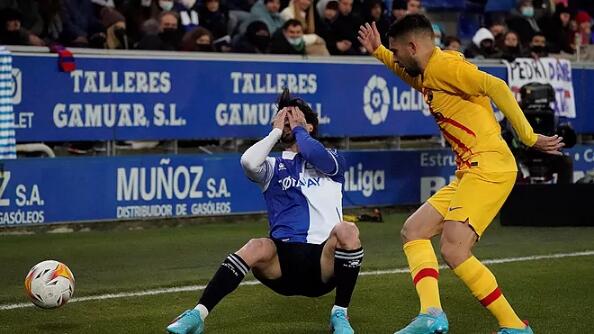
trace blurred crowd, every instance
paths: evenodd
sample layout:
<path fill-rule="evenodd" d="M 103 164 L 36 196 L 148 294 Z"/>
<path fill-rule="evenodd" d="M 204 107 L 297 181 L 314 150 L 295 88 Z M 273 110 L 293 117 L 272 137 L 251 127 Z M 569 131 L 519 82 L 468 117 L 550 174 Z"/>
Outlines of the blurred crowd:
<path fill-rule="evenodd" d="M 20 45 L 80 47 L 107 49 L 120 49 L 219 52 L 326 55 L 360 55 L 365 54 L 356 37 L 361 23 L 374 21 L 383 37 L 392 22 L 410 13 L 425 13 L 432 18 L 432 11 L 425 8 L 420 0 L 19 0 L 0 0 L 0 45 Z M 469 58 L 495 58 L 512 59 L 522 56 L 545 56 L 549 53 L 575 53 L 581 46 L 594 43 L 594 37 L 591 31 L 594 0 L 467 0 L 480 10 L 476 32 L 467 38 L 459 35 L 458 31 L 446 31 L 439 20 L 433 19 L 436 43 L 443 48 L 461 51 Z"/>

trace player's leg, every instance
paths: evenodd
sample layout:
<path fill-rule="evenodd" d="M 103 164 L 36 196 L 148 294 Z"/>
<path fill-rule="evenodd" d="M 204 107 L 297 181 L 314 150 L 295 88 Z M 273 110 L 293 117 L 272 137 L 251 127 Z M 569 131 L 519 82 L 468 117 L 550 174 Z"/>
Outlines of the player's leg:
<path fill-rule="evenodd" d="M 235 290 L 248 272 L 252 268 L 264 277 L 271 279 L 279 278 L 281 275 L 280 267 L 276 253 L 276 246 L 272 240 L 264 238 L 252 239 L 236 252 L 228 255 L 206 287 L 196 307 L 183 313 L 171 324 L 167 327 L 168 333 L 183 334 L 199 334 L 203 332 L 204 325 L 203 324 L 210 311 L 227 295 Z"/>
<path fill-rule="evenodd" d="M 429 202 L 425 203 L 407 219 L 401 231 L 401 237 L 404 245 L 403 247 L 409 266 L 413 282 L 420 300 L 420 313 L 408 326 L 397 332 L 399 334 L 422 334 L 447 333 L 449 327 L 446 316 L 441 307 L 438 284 L 439 272 L 437 258 L 430 239 L 442 231 L 444 211 L 447 211 L 450 199 L 455 190 L 456 184 L 455 182 L 442 189 L 431 198 Z"/>
<path fill-rule="evenodd" d="M 420 313 L 408 326 L 397 332 L 398 334 L 421 333 L 447 333 L 449 325 L 441 306 L 438 283 L 439 274 L 437 258 L 430 239 L 441 232 L 443 225 L 443 219 L 448 210 L 451 200 L 456 192 L 458 184 L 457 178 L 448 185 L 442 188 L 407 219 L 401 231 L 404 252 L 406 256 L 411 274 L 420 302 Z"/>
<path fill-rule="evenodd" d="M 501 333 L 532 333 L 531 329 L 522 322 L 501 292 L 497 282 L 491 271 L 472 255 L 472 249 L 479 237 L 492 221 L 510 192 L 515 180 L 515 173 L 496 175 L 488 179 L 482 176 L 471 174 L 465 175 L 461 181 L 456 195 L 452 200 L 451 209 L 446 216 L 441 239 L 441 252 L 444 259 L 458 277 L 464 282 L 474 295 L 497 319 L 502 329 Z"/>
<path fill-rule="evenodd" d="M 325 243 L 320 261 L 321 269 L 322 281 L 327 282 L 333 279 L 336 284 L 336 291 L 335 304 L 331 311 L 331 326 L 335 333 L 352 333 L 354 332 L 348 321 L 347 316 L 348 308 L 357 280 L 364 254 L 359 237 L 359 230 L 355 224 L 348 222 L 342 222 L 335 226 L 331 232 L 329 238 Z"/>

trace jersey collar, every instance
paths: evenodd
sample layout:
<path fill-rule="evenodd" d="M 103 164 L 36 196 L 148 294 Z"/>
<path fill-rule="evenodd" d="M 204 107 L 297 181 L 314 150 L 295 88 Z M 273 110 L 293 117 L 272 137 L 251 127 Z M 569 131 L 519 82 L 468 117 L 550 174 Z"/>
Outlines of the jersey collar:
<path fill-rule="evenodd" d="M 297 154 L 296 152 L 288 151 L 283 151 L 282 154 L 282 158 L 284 159 L 293 160 L 294 158 Z"/>

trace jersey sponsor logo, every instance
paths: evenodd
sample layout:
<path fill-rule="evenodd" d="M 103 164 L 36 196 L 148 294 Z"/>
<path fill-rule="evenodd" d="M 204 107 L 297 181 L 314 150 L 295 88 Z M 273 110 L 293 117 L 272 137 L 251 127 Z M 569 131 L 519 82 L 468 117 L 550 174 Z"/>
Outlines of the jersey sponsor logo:
<path fill-rule="evenodd" d="M 321 178 L 320 177 L 310 178 L 304 178 L 296 179 L 291 176 L 286 177 L 278 181 L 283 191 L 285 191 L 291 188 L 298 188 L 302 187 L 307 188 L 316 186 L 320 186 L 320 182 Z"/>
<path fill-rule="evenodd" d="M 279 162 L 278 170 L 281 171 L 286 170 L 285 164 L 281 162 L 280 164 Z"/>
<path fill-rule="evenodd" d="M 368 81 L 364 89 L 364 94 L 363 98 L 364 102 L 364 111 L 367 118 L 368 118 L 372 125 L 377 125 L 383 123 L 386 119 L 391 101 L 390 94 L 386 81 L 383 77 L 373 75 Z"/>

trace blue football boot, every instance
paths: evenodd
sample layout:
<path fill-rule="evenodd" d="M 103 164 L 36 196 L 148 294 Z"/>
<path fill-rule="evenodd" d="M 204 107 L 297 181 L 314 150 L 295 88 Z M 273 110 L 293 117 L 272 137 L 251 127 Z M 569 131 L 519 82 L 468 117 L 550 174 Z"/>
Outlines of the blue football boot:
<path fill-rule="evenodd" d="M 342 310 L 337 310 L 332 313 L 330 320 L 330 327 L 334 334 L 354 334 L 354 331 L 349 322 L 346 313 Z"/>
<path fill-rule="evenodd" d="M 204 331 L 204 323 L 198 311 L 194 309 L 190 310 L 187 310 L 177 317 L 167 328 L 168 333 L 173 334 L 202 334 Z"/>
<path fill-rule="evenodd" d="M 448 321 L 446 316 L 444 312 L 440 309 L 430 308 L 427 313 L 422 313 L 417 316 L 408 326 L 403 329 L 399 331 L 395 332 L 395 334 L 443 334 L 448 333 L 449 327 Z"/>

